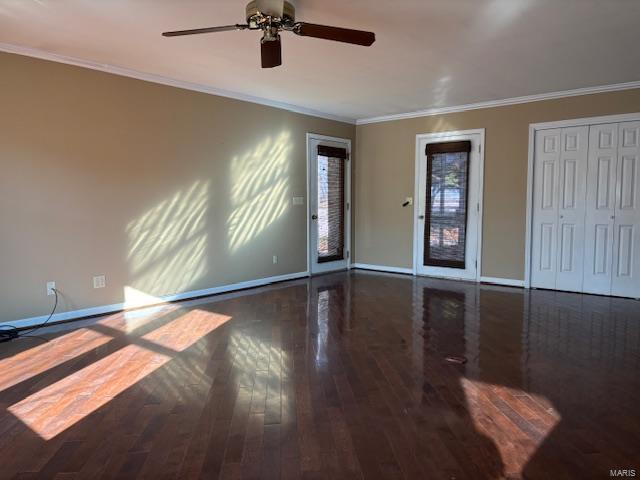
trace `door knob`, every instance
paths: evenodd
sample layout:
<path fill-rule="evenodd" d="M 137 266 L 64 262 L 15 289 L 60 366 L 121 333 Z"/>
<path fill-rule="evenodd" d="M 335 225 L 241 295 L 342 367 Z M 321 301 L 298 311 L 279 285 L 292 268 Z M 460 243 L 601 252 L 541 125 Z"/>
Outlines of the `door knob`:
<path fill-rule="evenodd" d="M 419 215 L 418 218 L 420 220 L 424 220 L 425 218 L 425 216 L 423 215 Z"/>
<path fill-rule="evenodd" d="M 319 217 L 315 214 L 314 214 L 311 216 L 312 220 L 317 220 L 318 218 Z"/>

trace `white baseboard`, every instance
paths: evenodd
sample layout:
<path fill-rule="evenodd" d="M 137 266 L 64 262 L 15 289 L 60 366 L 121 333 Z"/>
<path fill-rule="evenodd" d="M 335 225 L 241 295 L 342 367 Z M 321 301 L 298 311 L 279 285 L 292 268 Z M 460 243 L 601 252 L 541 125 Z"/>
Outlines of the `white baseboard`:
<path fill-rule="evenodd" d="M 354 263 L 350 268 L 358 269 L 391 273 L 408 274 L 413 275 L 413 270 L 410 268 L 405 268 L 377 265 Z M 522 280 L 518 280 L 492 277 L 486 277 L 482 276 L 479 281 L 482 283 L 486 283 L 504 286 L 519 287 L 524 287 L 526 283 Z M 428 277 L 431 278 L 441 278 L 450 280 L 465 281 L 475 281 L 475 280 L 447 278 L 443 277 Z"/>
<path fill-rule="evenodd" d="M 131 308 L 124 303 L 120 303 L 70 311 L 54 314 L 49 322 L 53 324 L 57 322 L 66 321 L 100 315 L 110 314 L 126 310 L 144 308 L 166 303 L 197 298 L 262 286 L 274 283 L 308 277 L 309 272 L 297 272 L 299 273 L 288 274 L 243 282 L 200 290 L 186 292 L 158 297 L 144 303 L 140 303 Z M 413 270 L 409 268 L 353 263 L 350 268 L 382 272 L 413 275 Z M 13 321 L 0 322 L 0 325 L 10 324 L 16 327 L 26 327 L 42 323 L 47 320 L 48 315 L 26 318 Z M 511 279 L 488 277 L 481 277 L 481 282 L 499 285 L 517 287 L 524 287 L 524 281 Z"/>
<path fill-rule="evenodd" d="M 518 287 L 524 288 L 525 284 L 524 280 L 507 279 L 503 278 L 489 277 L 482 276 L 480 280 L 482 284 L 485 283 L 505 286 Z"/>
<path fill-rule="evenodd" d="M 288 274 L 243 282 L 206 289 L 156 297 L 146 302 L 138 303 L 132 308 L 125 303 L 120 303 L 58 313 L 53 315 L 49 321 L 52 325 L 57 322 L 66 321 L 99 315 L 110 314 L 127 310 L 139 309 L 176 301 L 186 300 L 245 289 L 252 288 L 285 281 L 308 277 L 309 272 L 297 272 L 299 273 Z M 48 315 L 21 319 L 14 321 L 0 322 L 0 325 L 4 325 L 9 324 L 16 327 L 26 327 L 43 323 L 47 320 Z"/>
<path fill-rule="evenodd" d="M 351 264 L 351 268 L 358 269 L 376 271 L 392 273 L 407 274 L 413 275 L 413 270 L 410 268 L 392 267 L 390 266 L 374 265 L 357 263 Z"/>

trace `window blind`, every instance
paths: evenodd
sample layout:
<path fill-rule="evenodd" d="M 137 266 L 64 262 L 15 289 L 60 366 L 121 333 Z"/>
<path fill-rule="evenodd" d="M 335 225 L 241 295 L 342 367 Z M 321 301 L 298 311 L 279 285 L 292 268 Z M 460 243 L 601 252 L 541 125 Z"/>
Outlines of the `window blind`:
<path fill-rule="evenodd" d="M 347 160 L 347 150 L 343 148 L 335 147 L 320 145 L 318 148 L 318 155 L 320 156 L 338 159 Z"/>
<path fill-rule="evenodd" d="M 462 141 L 431 144 L 426 146 L 427 162 L 427 170 L 426 207 L 424 241 L 424 265 L 464 269 L 466 268 L 466 235 L 467 231 L 469 159 L 471 148 L 471 141 Z"/>

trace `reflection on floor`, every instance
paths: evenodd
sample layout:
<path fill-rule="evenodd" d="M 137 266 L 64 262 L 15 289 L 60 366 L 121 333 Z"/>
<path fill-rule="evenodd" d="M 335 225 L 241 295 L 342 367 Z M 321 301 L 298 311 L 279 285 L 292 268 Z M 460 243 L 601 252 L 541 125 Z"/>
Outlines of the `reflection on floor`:
<path fill-rule="evenodd" d="M 483 286 L 465 283 L 359 272 L 333 274 L 208 299 L 72 324 L 43 331 L 48 343 L 33 337 L 0 346 L 0 476 L 4 478 L 89 479 L 108 478 L 397 478 L 417 479 L 546 478 L 608 478 L 611 469 L 640 469 L 640 304 L 632 300 Z M 466 365 L 448 364 L 446 355 L 465 355 Z"/>

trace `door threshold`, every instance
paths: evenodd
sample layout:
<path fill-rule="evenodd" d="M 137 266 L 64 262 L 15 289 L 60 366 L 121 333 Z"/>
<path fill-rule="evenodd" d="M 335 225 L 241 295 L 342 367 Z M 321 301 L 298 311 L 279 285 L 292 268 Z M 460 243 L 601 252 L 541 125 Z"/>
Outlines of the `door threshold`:
<path fill-rule="evenodd" d="M 472 283 L 480 283 L 480 281 L 476 279 L 472 279 L 456 277 L 450 277 L 444 276 L 430 275 L 417 273 L 416 276 L 424 278 L 429 278 L 443 280 L 447 280 L 463 282 Z"/>
<path fill-rule="evenodd" d="M 346 268 L 341 268 L 333 270 L 323 271 L 324 272 L 311 273 L 310 275 L 311 277 L 315 277 L 339 272 L 346 272 L 350 270 L 351 269 L 344 267 Z"/>

